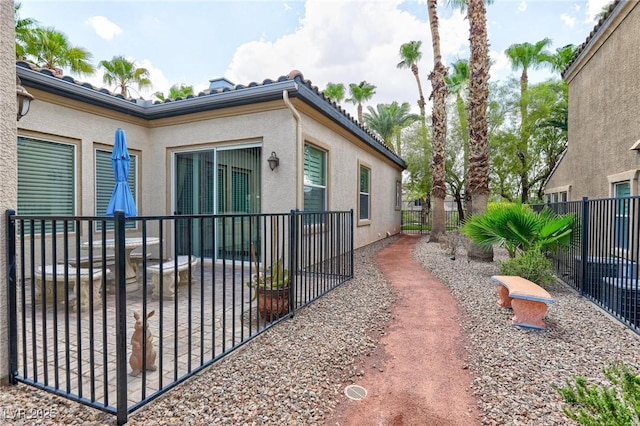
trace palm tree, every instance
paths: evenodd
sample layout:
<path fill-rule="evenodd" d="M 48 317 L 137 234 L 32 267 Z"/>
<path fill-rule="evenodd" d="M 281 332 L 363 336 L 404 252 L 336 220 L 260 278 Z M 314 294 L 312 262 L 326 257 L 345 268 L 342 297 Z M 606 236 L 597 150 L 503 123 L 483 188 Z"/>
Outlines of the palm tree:
<path fill-rule="evenodd" d="M 14 8 L 15 31 L 15 35 L 16 41 L 15 40 L 16 58 L 18 60 L 23 59 L 25 54 L 26 42 L 27 37 L 30 31 L 31 32 L 37 23 L 34 19 L 28 18 L 21 19 L 19 12 L 21 7 L 21 3 L 15 3 Z"/>
<path fill-rule="evenodd" d="M 514 71 L 522 69 L 520 80 L 520 114 L 521 118 L 520 139 L 516 152 L 520 165 L 519 171 L 521 190 L 521 199 L 522 203 L 527 203 L 531 184 L 528 177 L 530 165 L 528 153 L 528 148 L 530 133 L 527 107 L 528 107 L 527 91 L 528 89 L 528 69 L 536 69 L 551 62 L 551 54 L 544 49 L 552 43 L 550 39 L 546 38 L 533 44 L 527 42 L 518 44 L 513 44 L 504 51 L 511 63 Z"/>
<path fill-rule="evenodd" d="M 24 45 L 25 58 L 35 63 L 37 66 L 51 70 L 58 75 L 62 75 L 63 68 L 68 67 L 71 71 L 81 75 L 91 75 L 95 70 L 94 66 L 89 62 L 92 56 L 85 48 L 70 45 L 66 35 L 52 27 L 47 28 L 36 28 L 25 34 Z"/>
<path fill-rule="evenodd" d="M 375 93 L 376 86 L 370 84 L 365 81 L 363 81 L 358 84 L 353 83 L 349 84 L 349 89 L 351 96 L 350 98 L 346 99 L 346 101 L 352 103 L 357 106 L 357 110 L 358 118 L 359 123 L 363 123 L 363 112 L 362 103 L 367 101 L 371 99 Z"/>
<path fill-rule="evenodd" d="M 397 64 L 397 68 L 401 69 L 406 68 L 410 68 L 416 80 L 418 88 L 419 96 L 418 104 L 423 122 L 425 122 L 426 117 L 425 108 L 425 102 L 417 63 L 421 58 L 422 54 L 420 50 L 422 42 L 420 41 L 411 41 L 401 45 L 399 53 L 402 61 Z"/>
<path fill-rule="evenodd" d="M 445 82 L 445 78 L 447 74 L 447 68 L 443 65 L 440 48 L 440 41 L 437 11 L 437 0 L 428 0 L 428 8 L 434 56 L 434 68 L 429 77 L 431 81 L 433 102 L 432 117 L 432 167 L 433 171 L 432 179 L 433 217 L 430 239 L 431 242 L 437 242 L 445 230 L 444 199 L 446 195 L 445 168 L 446 113 L 446 104 L 447 88 Z"/>
<path fill-rule="evenodd" d="M 395 101 L 390 104 L 378 104 L 375 109 L 369 105 L 367 108 L 369 112 L 364 114 L 364 121 L 367 127 L 376 132 L 384 141 L 389 146 L 393 147 L 394 150 L 400 157 L 401 153 L 401 133 L 404 128 L 420 118 L 420 116 L 410 113 L 410 105 L 407 101 L 400 105 Z"/>
<path fill-rule="evenodd" d="M 170 87 L 167 97 L 163 93 L 158 91 L 153 95 L 161 101 L 163 102 L 167 99 L 185 98 L 190 95 L 194 94 L 193 86 L 189 86 L 184 84 L 175 84 Z"/>
<path fill-rule="evenodd" d="M 456 106 L 462 138 L 463 146 L 463 177 L 465 197 L 468 197 L 467 184 L 468 162 L 468 121 L 465 101 L 463 95 L 468 87 L 470 76 L 469 62 L 465 59 L 459 59 L 451 64 L 452 73 L 445 77 L 445 81 L 447 85 L 448 93 L 456 95 Z M 459 205 L 459 213 L 464 211 Z M 459 219 L 464 220 L 464 212 Z M 457 196 L 459 199 L 459 192 Z"/>
<path fill-rule="evenodd" d="M 573 59 L 578 49 L 574 44 L 569 44 L 562 47 L 556 49 L 556 53 L 550 56 L 549 61 L 554 71 L 561 73 L 565 70 L 569 63 Z"/>
<path fill-rule="evenodd" d="M 149 72 L 144 68 L 139 68 L 135 66 L 135 62 L 127 60 L 124 56 L 114 56 L 111 61 L 100 61 L 99 65 L 105 70 L 103 81 L 106 84 L 116 86 L 120 93 L 124 98 L 129 97 L 129 90 L 132 84 L 137 84 L 139 90 L 145 87 L 151 87 L 152 85 L 149 79 Z"/>
<path fill-rule="evenodd" d="M 337 103 L 339 103 L 343 101 L 345 97 L 345 88 L 344 84 L 340 83 L 333 83 L 329 82 L 325 90 L 324 91 L 324 95 L 331 100 Z"/>
<path fill-rule="evenodd" d="M 490 66 L 487 33 L 485 0 L 449 0 L 451 4 L 463 11 L 466 10 L 470 28 L 470 56 L 469 65 L 470 73 L 468 98 L 469 152 L 467 179 L 467 189 L 471 199 L 467 207 L 471 215 L 480 214 L 486 211 L 488 203 L 489 189 L 489 147 L 487 131 L 487 105 L 489 94 L 489 70 Z M 493 250 L 488 247 L 483 248 L 475 244 L 470 244 L 467 251 L 468 259 L 480 261 L 493 261 Z M 492 0 L 486 0 L 489 5 Z"/>

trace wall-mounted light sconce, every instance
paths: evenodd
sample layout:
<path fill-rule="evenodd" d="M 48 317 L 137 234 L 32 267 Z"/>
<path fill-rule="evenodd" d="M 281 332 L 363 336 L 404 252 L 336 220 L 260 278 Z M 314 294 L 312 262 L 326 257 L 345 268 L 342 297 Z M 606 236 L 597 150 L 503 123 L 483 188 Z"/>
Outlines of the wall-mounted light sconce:
<path fill-rule="evenodd" d="M 16 76 L 16 84 L 17 106 L 17 122 L 28 113 L 30 106 L 31 101 L 35 98 L 21 85 L 20 78 Z"/>
<path fill-rule="evenodd" d="M 279 159 L 276 154 L 275 152 L 276 151 L 272 152 L 270 156 L 267 160 L 269 164 L 269 166 L 272 171 L 277 167 L 279 166 Z"/>

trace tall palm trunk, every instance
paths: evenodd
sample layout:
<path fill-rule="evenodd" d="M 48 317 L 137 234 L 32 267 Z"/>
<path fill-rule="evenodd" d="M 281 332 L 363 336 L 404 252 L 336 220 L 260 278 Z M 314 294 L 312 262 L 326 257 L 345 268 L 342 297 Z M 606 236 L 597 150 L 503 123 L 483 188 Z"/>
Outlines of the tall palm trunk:
<path fill-rule="evenodd" d="M 530 186 L 528 164 L 528 141 L 530 136 L 528 118 L 528 98 L 528 76 L 527 69 L 525 66 L 522 72 L 520 81 L 521 91 L 520 105 L 521 121 L 520 141 L 518 149 L 517 155 L 521 164 L 520 178 L 521 182 L 521 200 L 523 204 L 528 202 Z"/>
<path fill-rule="evenodd" d="M 456 96 L 456 108 L 458 113 L 463 142 L 463 170 L 464 194 L 465 200 L 461 200 L 458 189 L 456 200 L 458 204 L 458 208 L 460 220 L 464 221 L 464 209 L 461 202 L 464 202 L 464 207 L 468 208 L 469 204 L 467 198 L 469 197 L 468 188 L 469 149 L 469 143 L 468 120 L 465 103 L 459 91 Z"/>
<path fill-rule="evenodd" d="M 417 83 L 419 94 L 419 98 L 418 103 L 420 110 L 420 115 L 424 125 L 426 117 L 425 107 L 426 103 L 424 97 L 421 81 L 419 77 L 418 67 L 415 63 L 411 65 L 412 74 L 413 73 Z"/>
<path fill-rule="evenodd" d="M 435 243 L 445 231 L 444 199 L 446 195 L 445 172 L 445 158 L 446 120 L 446 104 L 447 88 L 445 82 L 445 77 L 448 69 L 442 64 L 441 58 L 437 11 L 437 0 L 428 0 L 428 6 L 434 56 L 434 68 L 429 77 L 432 85 L 432 92 L 431 96 L 433 100 L 432 121 L 432 129 L 433 133 L 432 142 L 433 149 L 432 156 L 432 179 L 433 217 L 430 240 Z"/>
<path fill-rule="evenodd" d="M 471 76 L 469 84 L 469 155 L 468 185 L 471 196 L 471 215 L 485 212 L 487 208 L 489 191 L 489 156 L 487 134 L 487 101 L 489 93 L 488 85 L 489 75 L 489 62 L 485 6 L 483 0 L 468 0 L 467 9 L 470 28 L 470 68 Z M 473 260 L 484 261 L 493 261 L 493 250 L 486 251 L 471 242 L 468 248 L 468 257 Z"/>

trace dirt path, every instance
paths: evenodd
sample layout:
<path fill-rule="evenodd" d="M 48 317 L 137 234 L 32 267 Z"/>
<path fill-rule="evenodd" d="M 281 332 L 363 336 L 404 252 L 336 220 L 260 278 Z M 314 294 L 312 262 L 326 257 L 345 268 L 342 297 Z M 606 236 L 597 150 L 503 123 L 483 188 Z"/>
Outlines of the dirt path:
<path fill-rule="evenodd" d="M 357 384 L 364 387 L 369 393 L 363 400 L 355 401 L 345 397 L 338 406 L 335 415 L 327 421 L 326 425 L 353 426 L 382 425 L 422 425 L 435 426 L 454 425 L 469 426 L 479 424 L 476 401 L 470 393 L 471 373 L 464 368 L 463 338 L 456 320 L 458 313 L 456 301 L 445 286 L 417 263 L 413 258 L 412 251 L 419 237 L 403 236 L 399 240 L 380 251 L 376 260 L 385 277 L 389 280 L 398 297 L 393 309 L 393 317 L 386 335 L 382 337 L 375 352 L 366 362 L 363 377 Z"/>

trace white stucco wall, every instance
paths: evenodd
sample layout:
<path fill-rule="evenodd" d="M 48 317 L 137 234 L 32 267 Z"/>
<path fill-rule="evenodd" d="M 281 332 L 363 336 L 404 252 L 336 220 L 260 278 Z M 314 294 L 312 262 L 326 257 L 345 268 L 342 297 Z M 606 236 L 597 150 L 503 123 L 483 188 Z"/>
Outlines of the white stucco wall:
<path fill-rule="evenodd" d="M 5 384 L 8 376 L 8 326 L 6 318 L 7 306 L 7 272 L 6 267 L 7 257 L 5 240 L 7 236 L 6 230 L 5 210 L 17 208 L 17 162 L 16 139 L 16 78 L 14 61 L 15 55 L 14 13 L 13 2 L 5 1 L 0 1 L 0 94 L 0 155 L 2 162 L 0 169 L 0 211 L 2 215 L 0 231 L 0 240 L 4 243 L 0 245 L 0 286 L 0 311 L 5 315 L 0 321 L 0 383 Z"/>

